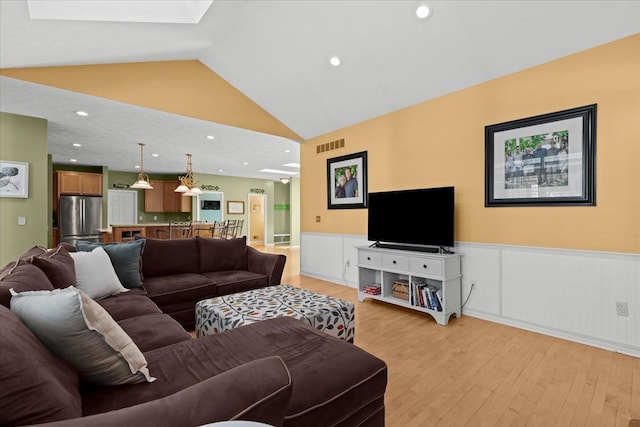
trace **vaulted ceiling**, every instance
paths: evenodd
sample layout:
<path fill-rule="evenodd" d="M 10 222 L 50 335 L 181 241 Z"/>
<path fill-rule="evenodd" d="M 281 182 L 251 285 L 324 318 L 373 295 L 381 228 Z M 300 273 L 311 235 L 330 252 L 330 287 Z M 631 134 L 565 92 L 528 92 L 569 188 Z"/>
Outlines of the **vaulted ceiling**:
<path fill-rule="evenodd" d="M 114 170 L 134 171 L 139 157 L 138 141 L 146 143 L 145 170 L 149 172 L 179 172 L 185 169 L 187 153 L 194 153 L 194 172 L 276 179 L 283 173 L 259 172 L 264 168 L 277 169 L 295 175 L 298 169 L 282 165 L 299 161 L 299 142 L 396 110 L 639 32 L 640 1 L 427 1 L 433 14 L 423 21 L 416 17 L 416 7 L 426 2 L 366 0 L 233 1 L 215 0 L 197 24 L 177 24 L 31 19 L 27 0 L 0 1 L 0 110 L 49 119 L 49 150 L 55 162 L 66 163 L 73 157 L 81 164 L 105 165 Z M 335 55 L 342 59 L 339 67 L 330 66 L 329 58 Z M 81 119 L 72 112 L 86 109 L 91 115 Z M 70 146 L 74 141 L 84 145 L 79 149 Z"/>

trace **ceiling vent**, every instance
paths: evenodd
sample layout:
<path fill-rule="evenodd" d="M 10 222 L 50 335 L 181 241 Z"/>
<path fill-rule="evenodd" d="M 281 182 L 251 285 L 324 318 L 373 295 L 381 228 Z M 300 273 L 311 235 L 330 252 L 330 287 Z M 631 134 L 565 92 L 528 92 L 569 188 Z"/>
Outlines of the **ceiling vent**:
<path fill-rule="evenodd" d="M 336 140 L 322 144 L 318 145 L 317 148 L 317 154 L 322 152 L 334 150 L 339 148 L 343 148 L 345 144 L 345 141 L 343 137 L 342 139 Z"/>

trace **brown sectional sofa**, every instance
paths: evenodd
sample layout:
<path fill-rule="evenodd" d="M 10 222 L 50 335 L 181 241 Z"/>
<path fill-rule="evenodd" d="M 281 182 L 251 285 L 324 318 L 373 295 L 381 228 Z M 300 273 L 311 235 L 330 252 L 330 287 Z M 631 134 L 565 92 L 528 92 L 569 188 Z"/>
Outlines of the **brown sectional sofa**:
<path fill-rule="evenodd" d="M 159 306 L 163 313 L 168 314 L 186 327 L 194 326 L 195 320 L 195 303 L 203 299 L 279 284 L 286 261 L 285 255 L 263 253 L 246 245 L 246 237 L 228 240 L 196 237 L 189 239 L 170 240 L 146 239 L 142 258 L 142 273 L 144 277 L 144 286 L 150 299 Z"/>
<path fill-rule="evenodd" d="M 189 324 L 190 302 L 221 293 L 229 293 L 279 283 L 284 265 L 282 258 L 246 247 L 246 260 L 229 260 L 242 252 L 237 241 L 236 253 L 227 246 L 213 257 L 211 241 L 192 239 L 188 241 L 147 241 L 142 259 L 145 289 L 138 289 L 101 299 L 99 303 L 136 344 L 144 356 L 155 382 L 112 386 L 101 386 L 87 383 L 77 370 L 45 347 L 10 309 L 10 291 L 52 290 L 71 278 L 61 269 L 68 268 L 70 257 L 63 248 L 46 263 L 33 261 L 40 253 L 36 249 L 0 271 L 0 425 L 27 425 L 39 423 L 54 426 L 196 426 L 221 420 L 240 419 L 257 421 L 277 426 L 384 426 L 384 395 L 387 379 L 387 368 L 384 362 L 354 345 L 335 338 L 288 317 L 275 318 L 195 340 L 178 321 Z M 185 271 L 185 265 L 196 271 Z"/>

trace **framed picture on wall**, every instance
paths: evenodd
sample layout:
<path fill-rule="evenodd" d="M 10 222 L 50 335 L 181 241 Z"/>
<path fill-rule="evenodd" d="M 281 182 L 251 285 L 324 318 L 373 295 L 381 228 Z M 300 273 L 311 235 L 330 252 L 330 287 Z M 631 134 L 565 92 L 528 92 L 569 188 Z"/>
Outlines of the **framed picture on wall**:
<path fill-rule="evenodd" d="M 230 214 L 244 214 L 244 202 L 242 201 L 227 201 L 227 213 Z"/>
<path fill-rule="evenodd" d="M 327 173 L 328 209 L 367 208 L 367 151 L 356 153 L 334 158 L 327 159 Z"/>
<path fill-rule="evenodd" d="M 29 164 L 22 162 L 0 160 L 0 197 L 28 198 L 29 170 Z"/>
<path fill-rule="evenodd" d="M 595 205 L 595 158 L 596 136 L 596 104 L 546 114 L 492 125 L 485 127 L 485 206 L 591 206 Z"/>

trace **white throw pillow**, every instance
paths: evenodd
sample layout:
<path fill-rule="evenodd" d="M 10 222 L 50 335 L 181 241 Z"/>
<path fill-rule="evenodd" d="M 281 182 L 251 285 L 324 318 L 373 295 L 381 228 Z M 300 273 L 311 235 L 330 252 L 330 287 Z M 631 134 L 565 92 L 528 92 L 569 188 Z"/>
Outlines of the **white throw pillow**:
<path fill-rule="evenodd" d="M 89 252 L 69 252 L 73 259 L 76 277 L 76 287 L 86 293 L 91 299 L 100 299 L 118 293 L 127 291 L 119 280 L 112 264 L 109 256 L 102 247 L 97 247 Z"/>
<path fill-rule="evenodd" d="M 17 293 L 11 289 L 11 309 L 34 334 L 52 351 L 78 369 L 84 378 L 90 383 L 102 385 L 114 385 L 150 382 L 155 380 L 149 373 L 146 360 L 143 354 L 131 339 L 104 309 L 80 290 L 71 286 L 67 288 L 50 291 L 32 291 Z"/>

